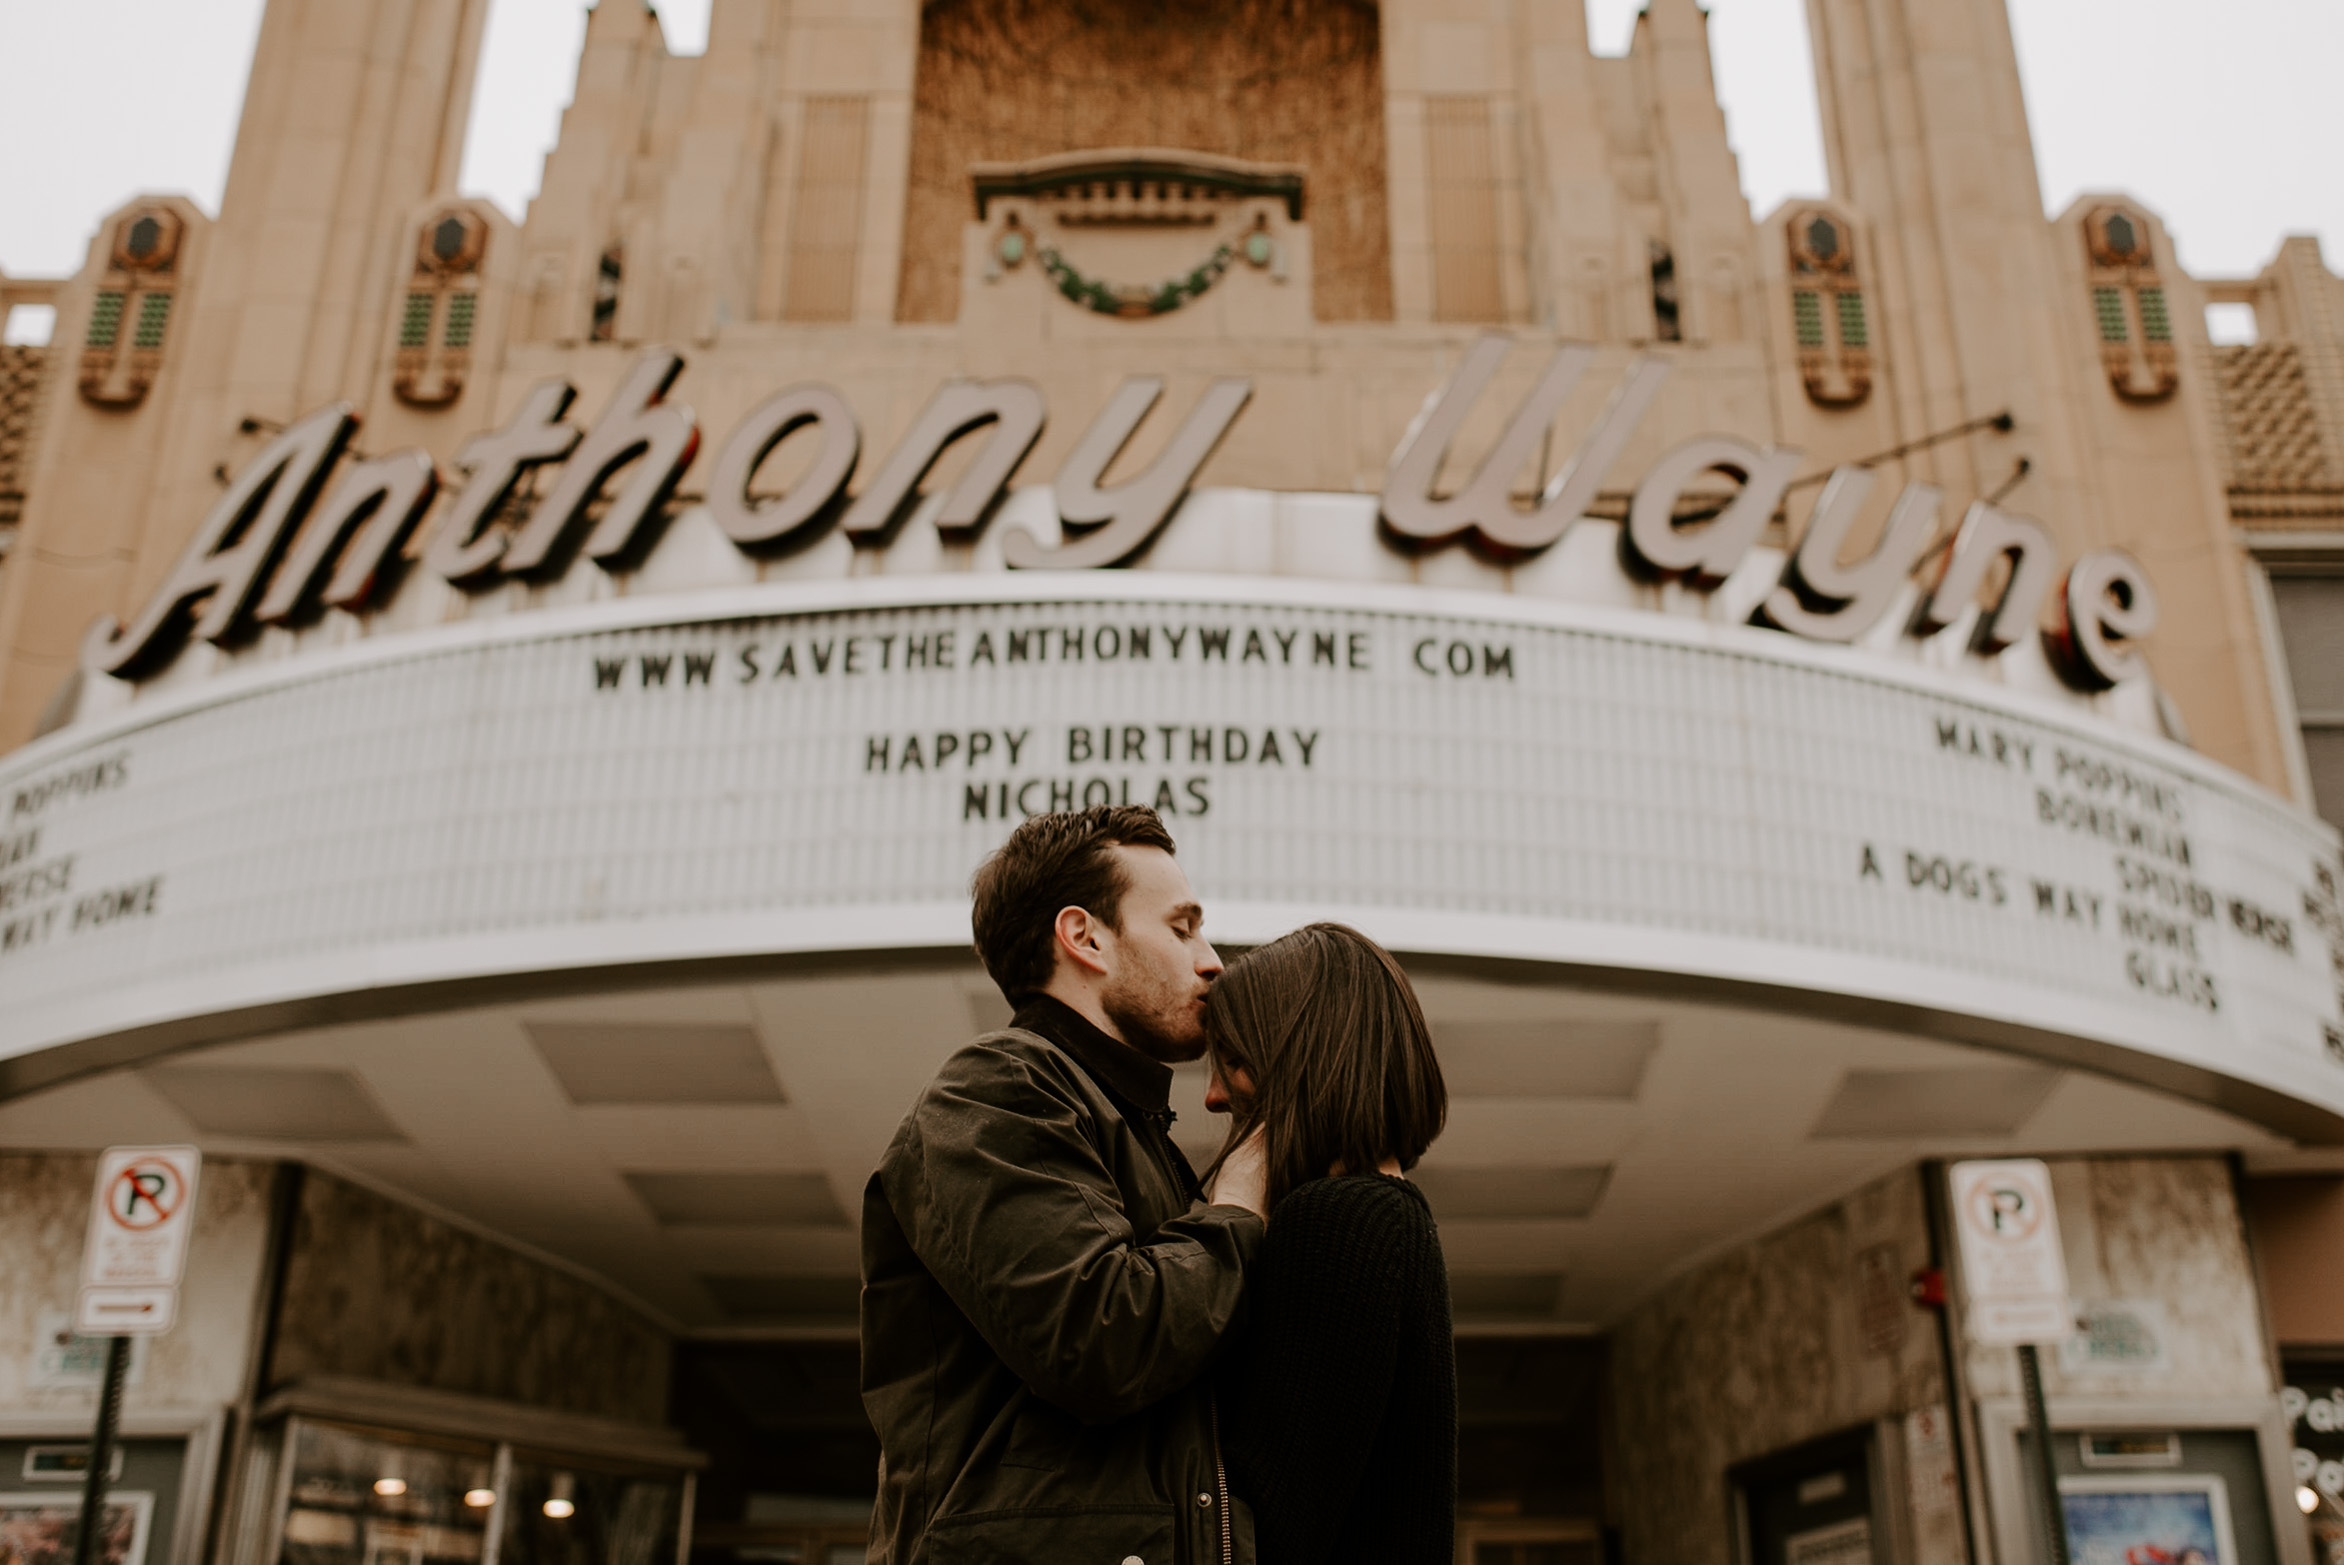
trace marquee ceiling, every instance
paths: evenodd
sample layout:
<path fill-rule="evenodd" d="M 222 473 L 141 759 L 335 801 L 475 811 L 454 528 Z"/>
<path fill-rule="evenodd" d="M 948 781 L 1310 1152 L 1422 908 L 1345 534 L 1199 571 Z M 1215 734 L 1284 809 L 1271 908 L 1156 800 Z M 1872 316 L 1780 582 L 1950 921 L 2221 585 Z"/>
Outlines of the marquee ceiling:
<path fill-rule="evenodd" d="M 860 1191 L 895 1125 L 940 1058 L 1007 1010 L 971 961 L 908 969 L 532 1002 L 304 1032 L 205 1049 L 0 1104 L 0 1145 L 59 1148 L 192 1140 L 214 1155 L 298 1157 L 584 1271 L 683 1330 L 719 1332 L 851 1327 Z M 1596 994 L 1558 984 L 1502 983 L 1416 964 L 1454 1095 L 1450 1127 L 1419 1174 L 1440 1218 L 1461 1322 L 1469 1328 L 1600 1329 L 1673 1272 L 1925 1155 L 2244 1148 L 2284 1158 L 2287 1144 L 2242 1121 L 2143 1089 L 1982 1050 L 1747 1010 Z M 1187 1068 L 1176 1086 L 1177 1134 L 1201 1164 L 1218 1142 L 1200 1068 Z"/>

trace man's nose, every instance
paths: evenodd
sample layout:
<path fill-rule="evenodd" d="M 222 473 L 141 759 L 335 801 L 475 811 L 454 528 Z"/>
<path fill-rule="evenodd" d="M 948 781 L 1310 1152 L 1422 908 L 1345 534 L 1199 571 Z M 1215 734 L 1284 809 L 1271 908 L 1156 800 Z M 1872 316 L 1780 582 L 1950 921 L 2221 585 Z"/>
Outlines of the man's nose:
<path fill-rule="evenodd" d="M 1196 964 L 1196 972 L 1209 979 L 1216 977 L 1223 971 L 1223 964 L 1216 951 L 1209 942 L 1201 942 L 1202 948 Z"/>

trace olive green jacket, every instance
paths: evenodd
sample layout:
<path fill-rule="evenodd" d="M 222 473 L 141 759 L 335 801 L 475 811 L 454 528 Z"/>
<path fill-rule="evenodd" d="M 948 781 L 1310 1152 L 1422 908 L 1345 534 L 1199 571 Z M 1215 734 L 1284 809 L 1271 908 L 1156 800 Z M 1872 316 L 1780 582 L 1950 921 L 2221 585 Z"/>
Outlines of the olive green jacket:
<path fill-rule="evenodd" d="M 984 1036 L 951 1058 L 906 1118 L 866 1189 L 862 1229 L 862 1395 L 883 1447 L 870 1560 L 888 1565 L 1251 1565 L 1251 1515 L 1228 1495 L 1206 1371 L 1240 1317 L 1243 1275 L 1261 1243 L 1263 1222 L 1250 1211 L 1193 1199 L 1194 1175 L 1166 1133 L 1161 1106 L 1119 1101 L 1069 1052 L 1090 1042 L 1123 1049 L 1081 1023 L 1087 1039 L 1031 1010 L 1018 1020 L 1068 1035 L 1066 1047 L 1024 1026 Z"/>

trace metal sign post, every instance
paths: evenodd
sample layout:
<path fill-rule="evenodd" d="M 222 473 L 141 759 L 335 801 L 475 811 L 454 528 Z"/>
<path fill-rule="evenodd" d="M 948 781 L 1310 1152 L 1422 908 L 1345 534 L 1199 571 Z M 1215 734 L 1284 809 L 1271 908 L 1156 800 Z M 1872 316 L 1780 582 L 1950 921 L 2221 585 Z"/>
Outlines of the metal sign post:
<path fill-rule="evenodd" d="M 2051 1433 L 2042 1386 L 2037 1346 L 2030 1342 L 2017 1345 L 2033 1451 L 2033 1476 L 2046 1521 L 2051 1565 L 2070 1565 L 2063 1510 L 2060 1504 L 2051 1441 Z"/>
<path fill-rule="evenodd" d="M 2074 1332 L 2075 1314 L 2068 1287 L 2048 1167 L 2038 1159 L 1957 1162 L 1947 1170 L 1971 1334 L 1979 1343 L 2016 1345 L 2032 1441 L 2031 1475 L 2041 1509 L 2051 1565 L 2070 1565 L 2037 1345 L 2063 1340 Z"/>
<path fill-rule="evenodd" d="M 109 1341 L 97 1419 L 84 1480 L 80 1519 L 75 1538 L 73 1565 L 98 1565 L 106 1486 L 111 1469 L 130 1344 L 129 1336 L 115 1335 Z"/>
<path fill-rule="evenodd" d="M 106 1491 L 116 1440 L 132 1335 L 157 1335 L 173 1325 L 193 1221 L 201 1154 L 193 1147 L 110 1148 L 100 1158 L 77 1302 L 75 1331 L 110 1338 L 74 1546 L 73 1565 L 100 1565 Z"/>

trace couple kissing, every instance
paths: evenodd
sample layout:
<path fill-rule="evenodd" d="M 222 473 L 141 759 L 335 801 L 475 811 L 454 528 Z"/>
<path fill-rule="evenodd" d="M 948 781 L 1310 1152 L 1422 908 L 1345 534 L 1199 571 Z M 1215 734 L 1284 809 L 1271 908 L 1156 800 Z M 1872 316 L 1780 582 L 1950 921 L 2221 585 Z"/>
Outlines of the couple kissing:
<path fill-rule="evenodd" d="M 1015 1017 L 951 1056 L 904 1120 L 867 1187 L 862 1218 L 861 1393 L 883 1448 L 870 1560 L 894 1565 L 1311 1565 L 1436 1565 L 1452 1558 L 1455 1499 L 1455 1371 L 1446 1273 L 1429 1208 L 1406 1177 L 1445 1123 L 1446 1091 L 1418 999 L 1394 958 L 1342 924 L 1311 924 L 1223 965 L 1161 819 L 1126 805 L 1030 817 L 976 873 L 975 947 Z M 1172 1066 L 1203 1058 L 1211 1071 L 1207 1107 L 1231 1120 L 1221 1152 L 1201 1176 L 1170 1137 Z"/>

